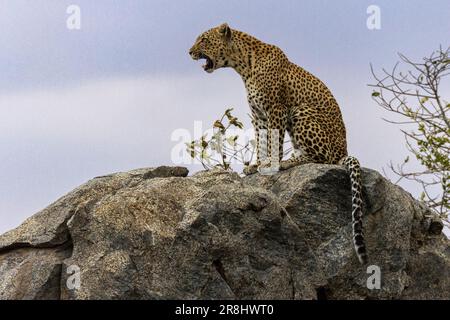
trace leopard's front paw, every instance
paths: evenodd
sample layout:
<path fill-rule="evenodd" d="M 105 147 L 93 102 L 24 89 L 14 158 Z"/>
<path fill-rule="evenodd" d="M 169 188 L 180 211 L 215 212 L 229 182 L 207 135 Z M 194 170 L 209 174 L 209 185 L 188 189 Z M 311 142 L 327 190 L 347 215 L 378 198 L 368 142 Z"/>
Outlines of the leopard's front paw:
<path fill-rule="evenodd" d="M 300 165 L 300 162 L 298 160 L 294 159 L 289 159 L 281 162 L 280 166 L 280 170 L 282 170 L 283 171 L 299 165 Z"/>
<path fill-rule="evenodd" d="M 272 164 L 268 162 L 269 163 L 261 163 L 258 167 L 258 172 L 263 175 L 271 175 L 275 174 L 280 171 L 280 167 L 279 163 L 277 164 Z"/>

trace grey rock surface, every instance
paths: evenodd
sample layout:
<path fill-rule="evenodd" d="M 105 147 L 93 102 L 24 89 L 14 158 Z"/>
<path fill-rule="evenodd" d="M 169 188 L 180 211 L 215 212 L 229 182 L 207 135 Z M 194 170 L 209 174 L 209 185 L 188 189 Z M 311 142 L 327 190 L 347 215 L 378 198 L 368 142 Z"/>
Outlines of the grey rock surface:
<path fill-rule="evenodd" d="M 146 168 L 94 178 L 25 221 L 21 226 L 0 236 L 0 299 L 450 299 L 450 243 L 442 232 L 443 225 L 430 210 L 412 198 L 408 193 L 384 179 L 378 172 L 367 169 L 363 169 L 364 223 L 370 264 L 379 267 L 381 272 L 381 289 L 367 289 L 367 267 L 360 265 L 353 250 L 351 238 L 351 206 L 350 183 L 347 173 L 342 166 L 309 164 L 270 176 L 254 175 L 246 177 L 219 170 L 197 173 L 189 177 L 187 168 L 177 167 Z M 80 287 L 72 287 L 73 274 L 68 271 L 75 266 L 79 271 Z"/>

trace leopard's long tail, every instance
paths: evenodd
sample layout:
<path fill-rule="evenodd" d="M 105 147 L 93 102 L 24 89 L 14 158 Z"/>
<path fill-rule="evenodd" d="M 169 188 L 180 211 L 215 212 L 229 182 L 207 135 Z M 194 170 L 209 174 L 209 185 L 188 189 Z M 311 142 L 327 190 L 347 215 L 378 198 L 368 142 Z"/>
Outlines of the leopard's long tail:
<path fill-rule="evenodd" d="M 362 220 L 362 191 L 361 174 L 360 163 L 356 158 L 351 156 L 347 156 L 341 160 L 341 163 L 345 165 L 350 175 L 351 186 L 352 196 L 352 216 L 353 238 L 353 242 L 356 253 L 359 260 L 362 264 L 366 264 L 368 259 L 366 249 L 364 238 Z"/>

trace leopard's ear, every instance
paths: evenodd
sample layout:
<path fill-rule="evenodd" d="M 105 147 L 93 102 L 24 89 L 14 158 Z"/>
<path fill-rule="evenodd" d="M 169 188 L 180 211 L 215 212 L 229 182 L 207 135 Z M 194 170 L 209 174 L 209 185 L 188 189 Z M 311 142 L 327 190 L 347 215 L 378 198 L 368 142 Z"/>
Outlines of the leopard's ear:
<path fill-rule="evenodd" d="M 229 27 L 227 23 L 223 23 L 223 24 L 219 26 L 219 33 L 223 36 L 226 41 L 231 41 L 232 35 L 232 31 L 230 27 Z"/>

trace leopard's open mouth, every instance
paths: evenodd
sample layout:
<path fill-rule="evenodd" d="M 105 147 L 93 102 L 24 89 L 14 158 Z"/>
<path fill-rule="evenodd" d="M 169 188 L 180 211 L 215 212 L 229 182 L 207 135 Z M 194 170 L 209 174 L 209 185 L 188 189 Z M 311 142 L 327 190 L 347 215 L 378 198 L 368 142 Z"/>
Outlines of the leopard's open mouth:
<path fill-rule="evenodd" d="M 205 71 L 210 72 L 214 69 L 214 63 L 212 59 L 208 56 L 205 54 L 201 53 L 199 57 L 199 59 L 205 59 L 206 61 L 206 63 L 202 66 Z"/>

